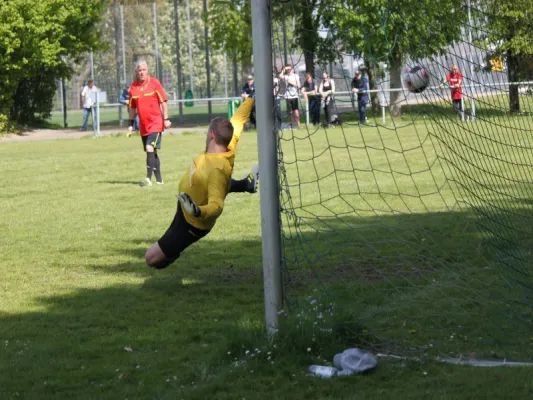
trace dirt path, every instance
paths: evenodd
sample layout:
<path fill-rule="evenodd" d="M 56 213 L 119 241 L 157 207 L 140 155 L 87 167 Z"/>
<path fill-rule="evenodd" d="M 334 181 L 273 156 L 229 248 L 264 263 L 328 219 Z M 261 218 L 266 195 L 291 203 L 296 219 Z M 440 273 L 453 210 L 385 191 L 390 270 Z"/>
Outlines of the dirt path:
<path fill-rule="evenodd" d="M 20 135 L 16 135 L 0 136 L 0 144 L 4 143 L 33 141 L 46 140 L 73 139 L 78 139 L 84 137 L 89 137 L 93 135 L 92 131 L 83 132 L 79 130 L 67 129 L 60 130 L 46 129 L 38 129 L 34 130 L 28 131 Z M 175 134 L 181 134 L 184 132 L 192 132 L 205 133 L 206 129 L 205 127 L 178 127 L 176 128 L 171 128 L 165 131 L 166 133 Z M 126 129 L 121 130 L 114 128 L 115 129 L 101 130 L 100 135 L 102 136 L 120 133 L 126 135 Z"/>

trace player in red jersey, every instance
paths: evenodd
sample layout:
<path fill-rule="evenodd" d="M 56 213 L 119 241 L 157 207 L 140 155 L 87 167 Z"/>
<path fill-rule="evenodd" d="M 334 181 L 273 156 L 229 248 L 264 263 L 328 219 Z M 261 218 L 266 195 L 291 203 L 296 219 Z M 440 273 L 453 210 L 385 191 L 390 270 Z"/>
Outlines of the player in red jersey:
<path fill-rule="evenodd" d="M 141 182 L 141 186 L 151 186 L 151 181 L 152 173 L 155 174 L 156 184 L 163 184 L 161 173 L 161 165 L 157 150 L 161 149 L 162 134 L 165 128 L 169 128 L 171 125 L 168 114 L 167 96 L 160 82 L 156 78 L 149 76 L 147 63 L 143 60 L 140 60 L 135 63 L 136 79 L 129 88 L 129 113 L 130 125 L 128 129 L 128 135 L 132 134 L 136 110 L 139 117 L 139 127 L 143 148 L 147 155 L 147 177 Z"/>
<path fill-rule="evenodd" d="M 445 79 L 440 85 L 442 88 L 446 83 L 451 89 L 451 94 L 453 105 L 453 110 L 457 113 L 459 117 L 463 118 L 462 99 L 463 93 L 462 95 L 463 78 L 458 66 L 454 64 L 451 69 L 451 71 L 447 74 Z"/>

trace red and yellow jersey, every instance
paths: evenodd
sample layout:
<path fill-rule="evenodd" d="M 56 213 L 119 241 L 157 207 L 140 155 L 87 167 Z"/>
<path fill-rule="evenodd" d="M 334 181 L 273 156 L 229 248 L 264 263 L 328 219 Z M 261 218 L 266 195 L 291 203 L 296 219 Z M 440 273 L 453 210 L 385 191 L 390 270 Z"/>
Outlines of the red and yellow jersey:
<path fill-rule="evenodd" d="M 446 81 L 451 85 L 449 86 L 462 85 L 463 79 L 462 74 L 459 72 L 454 73 L 456 74 L 448 73 L 446 77 Z M 462 87 L 454 88 L 452 86 L 451 90 L 451 95 L 453 100 L 461 100 L 462 96 Z"/>
<path fill-rule="evenodd" d="M 168 98 L 160 82 L 155 78 L 149 76 L 143 84 L 135 80 L 129 88 L 129 107 L 136 109 L 139 117 L 140 133 L 141 136 L 146 136 L 151 133 L 160 132 L 164 131 L 164 121 L 160 105 L 168 100 Z"/>
<path fill-rule="evenodd" d="M 222 212 L 224 205 L 225 198 L 230 188 L 236 148 L 238 142 L 253 107 L 254 100 L 249 98 L 244 101 L 230 120 L 234 129 L 233 137 L 227 148 L 227 152 L 219 153 L 211 153 L 205 152 L 193 159 L 189 168 L 182 178 L 179 187 L 179 192 L 186 192 L 199 207 L 201 212 L 200 217 L 195 217 L 184 211 L 184 215 L 188 223 L 197 228 L 207 230 L 211 229 Z"/>

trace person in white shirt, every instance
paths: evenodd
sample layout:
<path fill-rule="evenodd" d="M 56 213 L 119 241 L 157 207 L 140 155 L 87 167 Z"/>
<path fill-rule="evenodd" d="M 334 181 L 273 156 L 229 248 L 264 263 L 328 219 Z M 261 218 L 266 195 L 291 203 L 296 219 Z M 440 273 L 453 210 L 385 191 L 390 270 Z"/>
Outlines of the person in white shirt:
<path fill-rule="evenodd" d="M 82 131 L 87 131 L 87 127 L 89 114 L 91 114 L 92 118 L 92 124 L 93 130 L 96 129 L 97 121 L 97 116 L 95 112 L 94 107 L 96 103 L 96 99 L 98 88 L 94 84 L 94 80 L 89 78 L 87 85 L 83 88 L 81 96 L 82 96 L 83 114 L 83 118 Z"/>
<path fill-rule="evenodd" d="M 285 96 L 287 103 L 287 108 L 291 115 L 291 122 L 293 126 L 300 127 L 300 118 L 298 102 L 300 87 L 300 80 L 298 74 L 294 73 L 294 69 L 292 65 L 288 65 L 281 68 L 279 76 L 280 80 L 284 81 L 286 85 Z"/>

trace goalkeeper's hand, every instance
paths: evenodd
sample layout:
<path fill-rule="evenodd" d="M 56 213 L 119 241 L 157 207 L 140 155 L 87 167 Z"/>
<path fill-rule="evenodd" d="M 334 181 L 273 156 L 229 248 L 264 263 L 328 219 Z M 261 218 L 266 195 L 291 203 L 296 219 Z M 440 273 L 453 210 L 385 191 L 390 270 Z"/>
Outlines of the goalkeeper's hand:
<path fill-rule="evenodd" d="M 201 215 L 201 211 L 200 209 L 188 194 L 184 192 L 183 192 L 178 195 L 177 196 L 178 200 L 186 212 L 191 215 L 195 217 L 199 217 Z"/>

